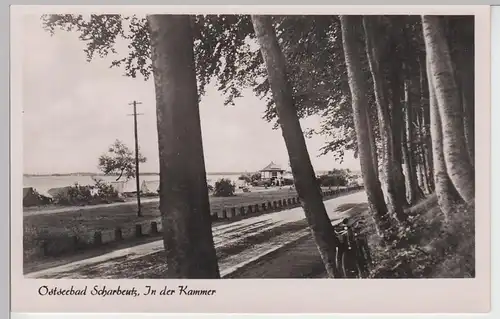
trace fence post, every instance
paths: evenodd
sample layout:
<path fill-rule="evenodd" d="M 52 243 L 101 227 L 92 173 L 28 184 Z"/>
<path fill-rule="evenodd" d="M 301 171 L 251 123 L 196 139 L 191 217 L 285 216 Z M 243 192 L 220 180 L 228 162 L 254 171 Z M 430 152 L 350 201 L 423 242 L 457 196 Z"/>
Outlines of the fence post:
<path fill-rule="evenodd" d="M 135 237 L 142 237 L 143 233 L 142 235 L 142 225 L 140 224 L 136 224 L 135 227 Z"/>
<path fill-rule="evenodd" d="M 94 246 L 98 246 L 102 245 L 102 233 L 99 231 L 95 231 L 93 237 L 93 242 Z"/>
<path fill-rule="evenodd" d="M 123 238 L 122 229 L 120 227 L 116 227 L 115 230 L 114 235 L 115 233 L 115 241 L 119 241 L 123 240 Z"/>
<path fill-rule="evenodd" d="M 158 234 L 158 225 L 156 221 L 152 221 L 154 222 L 151 222 L 151 233 L 154 234 Z"/>

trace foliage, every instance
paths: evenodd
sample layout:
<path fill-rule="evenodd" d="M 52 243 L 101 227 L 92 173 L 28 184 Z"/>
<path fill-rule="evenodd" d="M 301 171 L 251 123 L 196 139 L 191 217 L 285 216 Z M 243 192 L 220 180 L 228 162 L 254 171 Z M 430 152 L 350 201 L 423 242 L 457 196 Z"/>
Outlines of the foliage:
<path fill-rule="evenodd" d="M 122 201 L 117 190 L 109 183 L 104 182 L 102 179 L 92 179 L 94 180 L 94 184 L 91 189 L 95 191 L 94 198 L 94 200 L 101 200 L 99 201 L 104 202 L 108 203 L 111 202 Z"/>
<path fill-rule="evenodd" d="M 238 179 L 239 180 L 247 182 L 245 183 L 250 183 L 251 181 L 251 177 L 247 174 L 243 174 L 239 176 Z"/>
<path fill-rule="evenodd" d="M 84 186 L 76 183 L 72 186 L 65 187 L 65 190 L 58 193 L 54 195 L 53 199 L 56 204 L 61 205 L 75 205 L 90 204 L 94 196 L 92 194 L 92 186 Z"/>
<path fill-rule="evenodd" d="M 36 200 L 30 201 L 26 201 L 28 202 L 23 201 L 23 206 L 26 207 L 42 205 L 47 205 L 52 203 L 52 198 L 46 196 L 41 194 L 35 189 L 33 189 L 32 192 L 32 196 L 36 198 Z"/>
<path fill-rule="evenodd" d="M 208 192 L 213 192 L 214 190 L 214 186 L 209 184 L 207 186 Z"/>
<path fill-rule="evenodd" d="M 253 185 L 254 184 L 262 179 L 262 176 L 260 172 L 255 172 L 257 173 L 249 174 L 243 174 L 238 177 L 238 180 L 241 180 Z"/>
<path fill-rule="evenodd" d="M 350 170 L 346 169 L 332 169 L 334 170 L 330 171 L 326 174 L 324 174 L 318 177 L 318 180 L 321 186 L 325 187 L 336 186 L 347 186 L 352 176 Z"/>
<path fill-rule="evenodd" d="M 437 200 L 434 194 L 409 210 L 410 217 L 408 226 L 399 229 L 399 239 L 386 246 L 378 245 L 378 241 L 373 235 L 370 241 L 375 264 L 370 276 L 374 278 L 429 278 L 434 277 L 461 278 L 475 276 L 474 221 L 474 210 L 458 204 L 455 208 L 455 214 L 448 220 L 443 220 L 443 215 L 437 205 Z"/>
<path fill-rule="evenodd" d="M 319 113 L 327 117 L 321 130 L 315 133 L 327 135 L 333 139 L 323 150 L 323 154 L 334 150 L 340 159 L 343 155 L 343 149 L 356 148 L 354 134 L 345 132 L 352 131 L 353 125 L 350 115 L 349 93 L 343 55 L 338 16 L 278 16 L 274 19 L 279 39 L 286 57 L 289 62 L 289 77 L 291 81 L 297 110 L 301 117 Z M 215 82 L 217 88 L 225 97 L 225 104 L 234 106 L 234 100 L 242 96 L 242 91 L 247 88 L 251 88 L 255 94 L 266 101 L 268 108 L 263 117 L 269 121 L 274 121 L 277 128 L 276 112 L 267 79 L 267 75 L 249 16 L 245 15 L 193 15 L 193 30 L 196 70 L 200 96 L 204 95 L 206 84 Z M 104 57 L 112 54 L 114 59 L 110 66 L 124 68 L 125 75 L 135 78 L 140 75 L 146 80 L 151 76 L 151 66 L 149 40 L 149 32 L 146 19 L 135 16 L 105 15 L 92 15 L 88 17 L 67 14 L 63 15 L 46 15 L 42 17 L 44 27 L 52 34 L 58 29 L 76 32 L 84 43 L 88 62 L 97 57 Z M 129 44 L 127 53 L 116 51 L 117 43 L 123 39 Z"/>
<path fill-rule="evenodd" d="M 111 184 L 107 183 L 100 179 L 94 179 L 94 185 L 81 185 L 76 183 L 72 186 L 68 186 L 62 191 L 56 194 L 53 199 L 54 203 L 61 205 L 90 205 L 123 201 L 120 197 L 118 193 Z"/>
<path fill-rule="evenodd" d="M 109 148 L 108 153 L 100 156 L 98 160 L 99 164 L 98 163 L 99 168 L 104 174 L 109 175 L 118 175 L 117 182 L 124 174 L 127 180 L 135 176 L 136 171 L 135 164 L 135 154 L 124 144 L 120 140 L 116 140 Z M 145 163 L 147 159 L 139 153 L 139 163 Z"/>
<path fill-rule="evenodd" d="M 257 187 L 270 187 L 272 184 L 273 183 L 269 180 L 264 180 L 260 179 L 262 180 L 256 180 L 251 183 L 252 186 Z"/>
<path fill-rule="evenodd" d="M 220 179 L 215 183 L 213 195 L 217 197 L 227 197 L 234 196 L 235 192 L 235 186 L 233 182 L 229 179 L 225 179 L 224 178 Z"/>

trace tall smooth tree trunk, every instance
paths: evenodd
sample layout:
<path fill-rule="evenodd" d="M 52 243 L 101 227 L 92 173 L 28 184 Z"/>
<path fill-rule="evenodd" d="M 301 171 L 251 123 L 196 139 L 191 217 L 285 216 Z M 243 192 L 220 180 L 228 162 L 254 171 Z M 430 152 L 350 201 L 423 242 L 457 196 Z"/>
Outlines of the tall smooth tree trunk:
<path fill-rule="evenodd" d="M 287 76 L 285 58 L 280 48 L 270 16 L 263 16 L 253 15 L 251 18 L 266 68 L 283 136 L 287 149 L 296 187 L 308 224 L 321 256 L 329 277 L 339 277 L 336 265 L 336 253 L 337 241 L 331 221 L 327 214 L 320 189 L 310 159 L 294 102 L 292 88 Z"/>
<path fill-rule="evenodd" d="M 450 178 L 457 191 L 466 203 L 473 204 L 475 196 L 475 186 L 474 169 L 470 161 L 464 133 L 463 114 L 459 91 L 456 83 L 452 66 L 450 54 L 447 42 L 443 32 L 440 17 L 424 15 L 422 17 L 423 31 L 426 49 L 429 60 L 429 67 L 428 75 L 432 80 L 438 106 L 443 134 L 443 149 L 447 171 Z"/>
<path fill-rule="evenodd" d="M 363 21 L 365 34 L 366 50 L 371 73 L 374 85 L 374 90 L 376 102 L 378 119 L 379 123 L 380 137 L 382 141 L 382 170 L 387 182 L 388 202 L 387 206 L 390 214 L 402 222 L 406 220 L 406 216 L 404 213 L 402 199 L 397 189 L 395 173 L 394 147 L 387 95 L 387 90 L 384 84 L 383 74 L 381 69 L 380 62 L 379 46 L 381 45 L 381 39 L 377 37 L 377 32 L 379 28 L 378 16 L 364 16 Z"/>
<path fill-rule="evenodd" d="M 453 16 L 448 18 L 450 22 L 450 27 L 453 35 L 451 43 L 453 44 L 452 51 L 452 59 L 456 61 L 456 71 L 458 83 L 461 89 L 461 97 L 463 108 L 464 131 L 465 135 L 466 143 L 472 165 L 474 165 L 475 146 L 474 135 L 474 120 L 475 116 L 474 112 L 475 84 L 475 63 L 474 58 L 475 54 L 474 31 L 474 16 Z"/>
<path fill-rule="evenodd" d="M 151 32 L 152 61 L 156 98 L 160 177 L 160 210 L 162 217 L 163 237 L 168 267 L 166 273 L 169 278 L 182 278 L 215 279 L 220 277 L 211 227 L 210 210 L 203 150 L 193 49 L 193 40 L 190 17 L 186 15 L 149 15 L 147 18 Z"/>
<path fill-rule="evenodd" d="M 434 190 L 434 178 L 432 154 L 432 146 L 430 132 L 429 93 L 426 60 L 425 54 L 419 56 L 419 70 L 421 94 L 421 108 L 422 110 L 421 115 L 422 137 L 423 163 L 424 165 L 427 183 L 427 188 L 431 194 Z"/>
<path fill-rule="evenodd" d="M 348 16 L 344 15 L 340 17 L 342 28 L 342 39 L 348 75 L 348 80 L 352 98 L 353 117 L 357 138 L 360 163 L 362 173 L 365 187 L 371 212 L 380 235 L 386 237 L 391 235 L 391 222 L 380 183 L 376 176 L 373 166 L 373 162 L 368 129 L 367 114 L 366 109 L 368 106 L 366 84 L 360 60 L 364 51 L 358 43 L 358 38 L 362 30 L 362 16 Z"/>
<path fill-rule="evenodd" d="M 368 108 L 366 111 L 367 125 L 367 127 L 369 135 L 370 145 L 373 163 L 375 174 L 377 179 L 379 179 L 379 163 L 377 147 L 374 130 L 374 126 L 370 117 L 370 114 Z"/>
<path fill-rule="evenodd" d="M 402 146 L 404 161 L 404 168 L 408 190 L 408 198 L 410 205 L 415 205 L 422 196 L 418 184 L 416 168 L 416 158 L 414 158 L 415 154 L 413 145 L 414 129 L 414 125 L 413 121 L 414 117 L 414 101 L 413 88 L 414 84 L 407 66 L 405 66 L 405 78 L 404 82 L 405 98 L 405 105 L 404 120 L 405 126 L 403 134 L 403 146 Z"/>
<path fill-rule="evenodd" d="M 446 166 L 443 145 L 443 134 L 441 124 L 438 104 L 435 93 L 434 85 L 430 76 L 429 78 L 429 85 L 430 119 L 430 130 L 432 141 L 432 152 L 434 167 L 434 180 L 435 190 L 440 208 L 446 218 L 453 214 L 453 210 L 455 205 L 460 199 L 459 195 L 456 190 L 449 177 Z"/>
<path fill-rule="evenodd" d="M 394 155 L 394 159 L 395 163 L 393 168 L 395 177 L 396 188 L 398 191 L 398 196 L 402 201 L 404 207 L 408 206 L 408 202 L 406 196 L 406 184 L 405 177 L 403 173 L 402 152 L 402 134 L 403 112 L 401 82 L 400 69 L 394 65 L 390 65 L 390 83 L 392 91 L 391 100 L 391 117 L 392 131 Z M 399 62 L 395 62 L 395 64 L 400 66 Z"/>

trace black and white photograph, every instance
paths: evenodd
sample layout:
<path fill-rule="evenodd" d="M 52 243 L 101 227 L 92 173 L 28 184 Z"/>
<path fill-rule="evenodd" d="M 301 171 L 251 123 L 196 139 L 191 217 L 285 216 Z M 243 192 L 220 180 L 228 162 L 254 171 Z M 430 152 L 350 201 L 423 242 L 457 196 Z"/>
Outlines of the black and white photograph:
<path fill-rule="evenodd" d="M 104 14 L 77 14 L 27 14 L 23 16 L 22 71 L 23 189 L 23 272 L 26 279 L 235 279 L 303 278 L 360 279 L 383 278 L 475 278 L 475 15 L 386 15 Z"/>

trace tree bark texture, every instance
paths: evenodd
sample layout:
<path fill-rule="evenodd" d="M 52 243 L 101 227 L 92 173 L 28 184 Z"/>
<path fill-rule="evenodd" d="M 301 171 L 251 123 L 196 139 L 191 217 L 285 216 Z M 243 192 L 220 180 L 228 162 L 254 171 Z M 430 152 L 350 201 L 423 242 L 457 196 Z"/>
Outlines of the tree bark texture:
<path fill-rule="evenodd" d="M 441 126 L 442 130 L 443 150 L 446 166 L 450 179 L 458 192 L 467 204 L 473 204 L 475 196 L 475 176 L 473 165 L 471 164 L 465 139 L 463 119 L 463 112 L 460 95 L 456 82 L 452 65 L 451 58 L 447 42 L 443 32 L 441 17 L 424 15 L 422 17 L 423 31 L 427 54 L 429 61 L 429 68 L 428 75 L 431 79 L 434 88 L 439 111 Z"/>
<path fill-rule="evenodd" d="M 403 211 L 402 194 L 398 193 L 395 168 L 397 167 L 394 158 L 394 147 L 387 95 L 387 91 L 380 64 L 379 46 L 381 45 L 381 39 L 377 37 L 379 26 L 378 16 L 364 16 L 363 22 L 365 33 L 367 55 L 372 77 L 374 85 L 374 89 L 376 102 L 380 133 L 382 144 L 381 157 L 382 163 L 381 167 L 387 182 L 388 202 L 387 206 L 390 214 L 400 221 L 406 221 L 406 216 Z"/>
<path fill-rule="evenodd" d="M 430 130 L 432 141 L 432 152 L 434 167 L 434 180 L 435 190 L 440 208 L 447 219 L 453 213 L 453 210 L 456 203 L 460 198 L 448 175 L 445 160 L 443 145 L 443 134 L 441 124 L 439 111 L 432 78 L 429 78 L 429 85 L 430 119 Z"/>
<path fill-rule="evenodd" d="M 172 278 L 215 279 L 220 277 L 211 226 L 210 210 L 203 151 L 193 48 L 193 40 L 190 19 L 188 15 L 149 15 L 147 18 L 151 32 L 152 61 L 156 99 L 160 178 L 160 211 L 162 216 L 163 238 L 167 259 L 167 277 Z"/>
<path fill-rule="evenodd" d="M 377 178 L 373 167 L 373 163 L 368 126 L 366 110 L 368 106 L 366 85 L 360 61 L 363 50 L 357 41 L 362 29 L 362 16 L 344 16 L 340 17 L 342 28 L 342 37 L 344 52 L 348 74 L 348 78 L 352 99 L 353 117 L 357 138 L 360 164 L 368 200 L 372 214 L 378 229 L 381 235 L 389 235 L 391 224 L 380 182 Z"/>
<path fill-rule="evenodd" d="M 263 16 L 253 15 L 251 18 L 260 47 L 261 53 L 266 66 L 271 89 L 276 107 L 280 125 L 288 153 L 295 184 L 308 224 L 321 256 L 329 277 L 339 277 L 336 266 L 336 254 L 337 240 L 332 226 L 324 205 L 322 195 L 310 159 L 294 102 L 292 88 L 287 75 L 285 58 L 280 48 L 270 16 Z"/>

